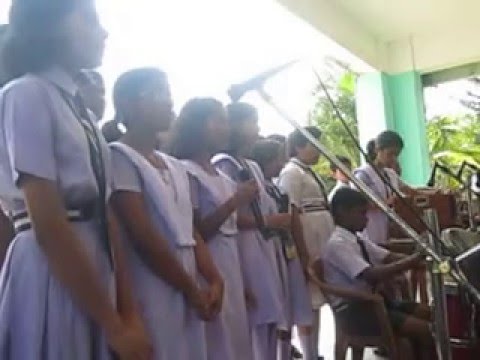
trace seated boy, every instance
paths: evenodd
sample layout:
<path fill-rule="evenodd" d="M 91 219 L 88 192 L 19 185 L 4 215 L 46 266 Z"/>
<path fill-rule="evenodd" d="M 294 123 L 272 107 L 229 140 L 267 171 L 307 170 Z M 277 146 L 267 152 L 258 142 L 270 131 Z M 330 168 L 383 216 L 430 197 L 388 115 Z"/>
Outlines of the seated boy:
<path fill-rule="evenodd" d="M 330 168 L 332 176 L 336 181 L 336 185 L 330 192 L 328 198 L 329 202 L 331 202 L 337 190 L 343 187 L 350 187 L 349 179 L 335 164 L 331 163 Z M 342 156 L 337 156 L 341 163 L 347 167 L 350 171 L 352 168 L 352 164 L 349 158 Z"/>
<path fill-rule="evenodd" d="M 323 257 L 325 282 L 355 291 L 373 294 L 375 288 L 385 282 L 391 281 L 398 274 L 420 265 L 422 261 L 422 255 L 418 254 L 408 256 L 391 252 L 375 244 L 367 239 L 360 238 L 358 234 L 366 227 L 367 221 L 368 200 L 359 192 L 349 188 L 341 188 L 335 194 L 331 203 L 331 212 L 337 227 L 323 248 Z M 431 359 L 431 352 L 433 348 L 433 340 L 430 329 L 430 309 L 426 306 L 412 302 L 402 302 L 389 300 L 385 298 L 377 298 L 384 302 L 394 333 L 400 337 L 405 337 L 412 341 L 417 356 L 421 359 Z M 351 301 L 341 298 L 333 298 L 331 303 L 337 321 L 343 330 L 353 335 L 372 336 L 380 336 L 380 326 L 373 320 L 376 318 L 371 301 Z"/>

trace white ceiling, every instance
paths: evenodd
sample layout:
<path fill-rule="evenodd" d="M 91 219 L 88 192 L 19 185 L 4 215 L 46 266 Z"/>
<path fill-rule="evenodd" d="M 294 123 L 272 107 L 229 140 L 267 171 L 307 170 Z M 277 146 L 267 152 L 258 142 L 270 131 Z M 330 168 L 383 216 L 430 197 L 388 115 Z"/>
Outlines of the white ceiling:
<path fill-rule="evenodd" d="M 376 39 L 386 42 L 407 37 L 411 35 L 420 35 L 435 32 L 443 33 L 449 29 L 453 30 L 458 27 L 463 28 L 467 25 L 479 27 L 480 0 L 330 0 L 331 4 L 338 7 L 340 11 L 343 11 L 365 27 Z"/>

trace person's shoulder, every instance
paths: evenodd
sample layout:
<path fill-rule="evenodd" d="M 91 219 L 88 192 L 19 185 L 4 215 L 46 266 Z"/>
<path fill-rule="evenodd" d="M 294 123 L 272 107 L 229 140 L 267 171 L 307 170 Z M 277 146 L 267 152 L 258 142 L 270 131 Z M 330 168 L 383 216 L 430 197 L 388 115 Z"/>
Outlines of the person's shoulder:
<path fill-rule="evenodd" d="M 364 164 L 356 168 L 352 171 L 354 174 L 361 173 L 367 173 L 371 168 L 372 167 L 368 164 Z"/>
<path fill-rule="evenodd" d="M 182 161 L 164 152 L 157 150 L 155 152 L 156 155 L 161 157 L 166 161 L 170 162 L 172 164 L 185 168 L 185 166 Z"/>
<path fill-rule="evenodd" d="M 247 164 L 252 167 L 256 169 L 260 170 L 260 167 L 258 163 L 253 160 L 250 159 L 246 159 Z"/>
<path fill-rule="evenodd" d="M 289 161 L 283 168 L 280 173 L 280 177 L 285 176 L 290 176 L 303 175 L 304 172 L 305 171 L 295 164 L 293 162 Z"/>
<path fill-rule="evenodd" d="M 13 80 L 8 83 L 1 89 L 0 96 L 5 97 L 5 96 L 12 97 L 19 97 L 23 99 L 28 99 L 28 98 L 41 96 L 42 93 L 48 92 L 48 83 L 43 79 L 33 74 L 28 74 Z"/>
<path fill-rule="evenodd" d="M 179 171 L 181 171 L 185 173 L 188 173 L 187 166 L 180 160 L 174 157 L 169 154 L 157 150 L 155 153 L 162 158 L 163 158 L 166 163 L 175 168 Z"/>
<path fill-rule="evenodd" d="M 232 163 L 236 162 L 234 158 L 229 154 L 225 153 L 218 153 L 212 157 L 211 162 L 211 163 L 215 164 L 222 163 Z"/>

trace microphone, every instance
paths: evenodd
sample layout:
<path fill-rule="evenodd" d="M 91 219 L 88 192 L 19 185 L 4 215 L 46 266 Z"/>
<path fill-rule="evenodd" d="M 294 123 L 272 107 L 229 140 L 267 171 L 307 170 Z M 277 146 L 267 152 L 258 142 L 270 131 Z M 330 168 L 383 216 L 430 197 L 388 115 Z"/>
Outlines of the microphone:
<path fill-rule="evenodd" d="M 232 85 L 228 90 L 228 94 L 232 102 L 236 102 L 240 100 L 246 92 L 257 89 L 262 87 L 265 82 L 270 78 L 289 67 L 298 62 L 298 60 L 291 61 L 263 72 L 253 77 L 242 83 Z"/>
<path fill-rule="evenodd" d="M 255 220 L 255 224 L 262 234 L 264 234 L 265 228 L 264 220 L 261 212 L 259 204 L 257 199 L 254 199 L 250 205 L 251 210 Z M 244 168 L 240 170 L 238 176 L 240 181 L 244 182 L 248 181 L 252 179 L 251 174 L 249 170 Z"/>

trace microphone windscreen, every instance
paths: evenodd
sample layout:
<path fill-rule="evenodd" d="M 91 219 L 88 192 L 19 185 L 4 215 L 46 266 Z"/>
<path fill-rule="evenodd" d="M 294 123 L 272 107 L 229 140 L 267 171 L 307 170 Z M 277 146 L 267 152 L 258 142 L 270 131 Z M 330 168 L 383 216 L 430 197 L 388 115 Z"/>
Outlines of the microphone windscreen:
<path fill-rule="evenodd" d="M 233 85 L 229 88 L 228 93 L 228 94 L 232 102 L 232 103 L 237 102 L 242 98 L 245 92 L 245 87 L 241 85 Z"/>

